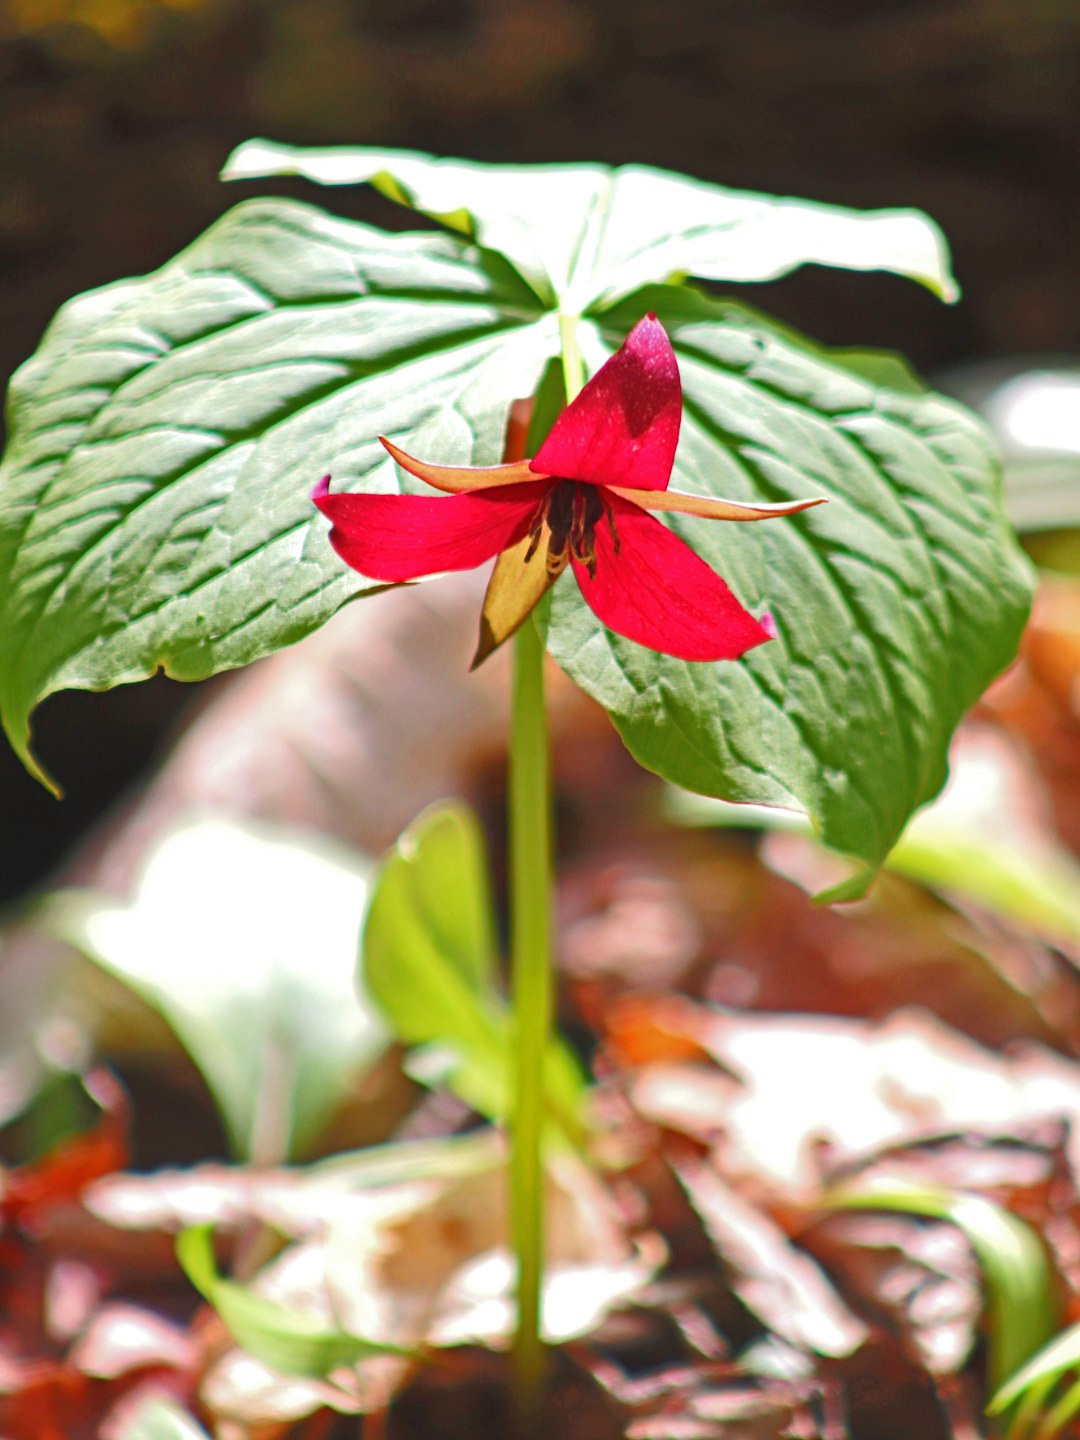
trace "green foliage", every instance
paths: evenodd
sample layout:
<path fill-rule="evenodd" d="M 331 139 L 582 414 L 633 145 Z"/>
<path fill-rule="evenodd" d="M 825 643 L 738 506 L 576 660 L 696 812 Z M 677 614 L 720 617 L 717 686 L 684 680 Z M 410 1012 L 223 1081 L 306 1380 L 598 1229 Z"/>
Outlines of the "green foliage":
<path fill-rule="evenodd" d="M 308 496 L 326 469 L 395 489 L 394 467 L 375 438 L 379 431 L 405 437 L 420 450 L 499 452 L 508 396 L 530 391 L 539 359 L 557 346 L 555 323 L 539 328 L 535 296 L 501 259 L 440 236 L 391 236 L 284 201 L 242 205 L 156 274 L 94 292 L 63 307 L 34 358 L 14 377 L 9 398 L 10 443 L 0 473 L 0 712 L 12 743 L 30 767 L 28 714 L 43 697 L 62 688 L 104 689 L 163 671 L 178 679 L 195 679 L 260 658 L 318 627 L 365 584 L 336 560 Z"/>
<path fill-rule="evenodd" d="M 856 373 L 745 308 L 680 291 L 653 289 L 636 296 L 605 318 L 612 344 L 632 315 L 654 308 L 668 329 L 680 359 L 687 411 L 676 470 L 683 488 L 772 501 L 825 493 L 832 501 L 804 519 L 755 527 L 672 523 L 754 610 L 769 609 L 780 636 L 736 664 L 694 665 L 650 652 L 604 630 L 572 586 L 557 587 L 547 607 L 548 646 L 568 674 L 607 709 L 639 762 L 689 789 L 726 798 L 803 809 L 826 844 L 877 866 L 884 860 L 913 810 L 934 796 L 945 780 L 948 739 L 960 718 L 1014 653 L 1028 604 L 1029 578 L 1002 518 L 992 447 L 968 413 L 934 395 L 882 390 Z"/>
<path fill-rule="evenodd" d="M 315 1315 L 293 1311 L 219 1275 L 214 1260 L 211 1226 L 196 1226 L 181 1233 L 177 1240 L 177 1257 L 193 1285 L 216 1310 L 236 1343 L 249 1353 L 280 1374 L 320 1378 L 337 1369 L 373 1355 L 403 1353 L 396 1348 L 373 1343 L 327 1326 Z"/>
<path fill-rule="evenodd" d="M 363 936 L 361 984 L 380 1009 L 389 1026 L 404 1044 L 421 1047 L 410 1068 L 424 1081 L 446 1083 L 479 1112 L 491 1118 L 505 1118 L 510 1104 L 510 1049 L 513 1034 L 511 1017 L 497 984 L 486 858 L 476 817 L 462 804 L 446 803 L 427 810 L 405 832 L 385 860 L 375 880 Z M 575 1061 L 558 1041 L 550 1043 L 544 1075 L 549 1109 L 563 1132 L 573 1138 L 580 1134 L 583 1081 Z"/>
<path fill-rule="evenodd" d="M 919 1185 L 885 1184 L 867 1190 L 836 1191 L 826 1199 L 831 1207 L 853 1209 L 888 1209 L 949 1221 L 965 1234 L 982 1271 L 987 1296 L 990 1384 L 995 1388 L 1029 1358 L 1053 1332 L 1059 1316 L 1052 1270 L 1038 1235 L 1026 1223 L 985 1197 Z"/>
<path fill-rule="evenodd" d="M 886 270 L 918 280 L 946 300 L 958 297 L 943 235 L 923 214 L 908 208 L 867 212 L 730 190 L 650 167 L 589 165 L 491 166 L 409 152 L 344 147 L 296 148 L 256 139 L 241 146 L 228 160 L 223 175 L 232 180 L 292 174 L 323 184 L 352 184 L 368 181 L 391 199 L 421 211 L 506 257 L 547 305 L 573 315 L 605 306 L 645 284 L 689 275 L 712 280 L 765 281 L 811 262 L 859 270 Z"/>
<path fill-rule="evenodd" d="M 1080 1384 L 1075 1375 L 1080 1368 L 1080 1323 L 1064 1331 L 1035 1355 L 996 1392 L 987 1408 L 991 1414 L 1003 1414 L 1016 1408 L 1009 1432 L 1010 1440 L 1022 1440 L 1030 1434 L 1037 1440 L 1050 1440 L 1062 1433 L 1080 1411 Z"/>
<path fill-rule="evenodd" d="M 219 1107 L 237 1154 L 260 1163 L 277 1163 L 304 1151 L 362 1073 L 386 1050 L 387 1037 L 371 1008 L 352 988 L 353 954 L 368 892 L 367 864 L 341 847 L 268 827 L 244 827 L 224 821 L 197 820 L 169 834 L 149 857 L 131 905 L 91 892 L 63 892 L 42 911 L 46 922 L 97 964 L 132 988 L 168 1022 L 201 1071 Z"/>
<path fill-rule="evenodd" d="M 876 867 L 912 812 L 942 784 L 947 739 L 959 716 L 1012 655 L 1029 603 L 1029 577 L 1002 520 L 996 459 L 980 427 L 961 409 L 920 391 L 896 360 L 823 352 L 746 308 L 703 298 L 680 279 L 768 279 L 808 261 L 909 274 L 947 297 L 955 293 L 940 233 L 914 211 L 867 214 L 731 192 L 654 170 L 590 166 L 503 168 L 372 151 L 295 152 L 257 142 L 232 159 L 230 175 L 295 172 L 334 182 L 370 179 L 395 198 L 443 219 L 454 234 L 392 236 L 283 200 L 242 204 L 157 274 L 100 290 L 65 307 L 11 387 L 11 442 L 0 473 L 0 714 L 11 741 L 30 767 L 29 713 L 60 687 L 104 688 L 162 670 L 192 680 L 257 658 L 308 633 L 368 585 L 335 557 L 308 495 L 322 473 L 350 489 L 410 489 L 375 440 L 386 432 L 412 452 L 450 464 L 498 461 L 509 402 L 533 391 L 560 342 L 560 318 L 570 317 L 588 369 L 594 371 L 648 307 L 670 328 L 686 384 L 687 415 L 674 483 L 709 494 L 772 500 L 824 493 L 833 503 L 792 520 L 754 528 L 672 522 L 751 605 L 773 611 L 781 638 L 733 665 L 690 665 L 642 650 L 603 631 L 566 578 L 554 589 L 544 620 L 549 648 L 574 680 L 606 706 L 635 757 L 670 780 L 732 799 L 794 804 L 807 811 L 825 843 Z"/>

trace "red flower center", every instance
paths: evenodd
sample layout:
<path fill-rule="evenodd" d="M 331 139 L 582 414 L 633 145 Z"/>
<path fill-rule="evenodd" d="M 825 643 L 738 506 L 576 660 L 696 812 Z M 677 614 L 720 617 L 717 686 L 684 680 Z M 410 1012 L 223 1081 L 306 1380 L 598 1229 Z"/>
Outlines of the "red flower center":
<path fill-rule="evenodd" d="M 590 578 L 595 578 L 596 566 L 595 527 L 602 519 L 606 519 L 613 541 L 615 553 L 619 554 L 619 542 L 612 506 L 605 504 L 600 487 L 559 478 L 543 497 L 532 518 L 528 532 L 530 542 L 524 559 L 528 564 L 539 548 L 546 529 L 547 535 L 545 567 L 551 578 L 557 578 L 566 567 L 572 554 L 586 569 Z"/>

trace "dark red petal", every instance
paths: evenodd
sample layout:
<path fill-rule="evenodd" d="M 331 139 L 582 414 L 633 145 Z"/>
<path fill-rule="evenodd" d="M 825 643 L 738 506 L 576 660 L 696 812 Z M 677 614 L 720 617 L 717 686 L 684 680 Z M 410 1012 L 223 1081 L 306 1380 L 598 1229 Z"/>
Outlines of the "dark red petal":
<path fill-rule="evenodd" d="M 607 495 L 618 537 L 618 553 L 605 515 L 595 526 L 596 575 L 591 580 L 585 566 L 572 555 L 571 562 L 582 594 L 599 619 L 611 630 L 649 648 L 683 659 L 701 661 L 735 658 L 773 637 L 739 602 L 722 579 L 687 544 L 641 508 L 616 496 Z"/>
<path fill-rule="evenodd" d="M 404 495 L 329 494 L 325 479 L 313 494 L 314 503 L 333 524 L 329 540 L 343 560 L 368 578 L 388 582 L 400 582 L 439 572 L 473 568 L 519 540 L 527 532 L 531 519 L 551 483 L 541 480 L 444 498 Z"/>
<path fill-rule="evenodd" d="M 559 418 L 531 464 L 536 472 L 586 482 L 657 490 L 667 488 L 675 456 L 682 414 L 681 384 L 676 359 L 666 332 L 653 315 L 647 315 L 633 329 L 620 349 L 596 374 Z"/>

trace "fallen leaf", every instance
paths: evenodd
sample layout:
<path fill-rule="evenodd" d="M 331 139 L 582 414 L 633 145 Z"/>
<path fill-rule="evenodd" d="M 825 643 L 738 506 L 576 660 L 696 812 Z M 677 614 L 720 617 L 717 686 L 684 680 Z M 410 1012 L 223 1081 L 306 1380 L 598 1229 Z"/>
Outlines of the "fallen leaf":
<path fill-rule="evenodd" d="M 676 1166 L 680 1179 L 703 1222 L 737 1296 L 766 1327 L 794 1347 L 834 1358 L 850 1355 L 866 1340 L 867 1328 L 839 1296 L 827 1276 L 809 1255 L 795 1247 L 776 1223 L 726 1185 L 707 1164 L 685 1162 Z"/>

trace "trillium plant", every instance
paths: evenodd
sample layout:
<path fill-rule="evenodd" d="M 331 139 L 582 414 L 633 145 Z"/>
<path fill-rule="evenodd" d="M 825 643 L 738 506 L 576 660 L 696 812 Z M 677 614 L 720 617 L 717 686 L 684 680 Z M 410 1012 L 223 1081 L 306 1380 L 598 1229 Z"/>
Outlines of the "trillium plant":
<path fill-rule="evenodd" d="M 31 712 L 59 688 L 104 689 L 158 672 L 192 680 L 253 661 L 310 633 L 349 601 L 396 584 L 491 563 L 473 665 L 513 639 L 509 791 L 511 1030 L 506 1048 L 512 1248 L 517 1262 L 516 1375 L 526 1410 L 542 1380 L 543 1172 L 547 1147 L 574 1142 L 552 1067 L 551 806 L 544 686 L 545 653 L 606 710 L 634 757 L 667 781 L 705 794 L 798 810 L 848 863 L 850 878 L 827 899 L 861 895 L 913 813 L 941 789 L 954 726 L 1014 653 L 1030 600 L 1030 578 L 1003 516 L 996 453 L 974 416 L 925 388 L 898 357 L 849 349 L 830 352 L 740 302 L 717 298 L 694 281 L 767 282 L 807 262 L 905 276 L 947 301 L 957 296 L 942 235 L 914 210 L 865 212 L 736 192 L 644 167 L 483 165 L 363 148 L 302 151 L 258 141 L 240 148 L 225 170 L 234 182 L 296 174 L 322 185 L 365 183 L 440 224 L 441 233 L 388 233 L 288 199 L 246 199 L 160 272 L 93 292 L 66 305 L 10 388 L 10 439 L 0 478 L 0 717 L 27 768 L 52 785 L 30 742 Z"/>
<path fill-rule="evenodd" d="M 566 377 L 567 406 L 534 456 L 490 467 L 453 467 L 417 460 L 382 436 L 381 443 L 404 470 L 454 499 L 406 495 L 330 494 L 330 475 L 314 491 L 315 504 L 332 523 L 330 541 L 338 555 L 362 575 L 398 583 L 443 571 L 470 569 L 497 556 L 484 599 L 474 667 L 527 622 L 540 599 L 569 566 L 585 600 L 603 626 L 637 643 L 688 661 L 732 660 L 775 636 L 770 615 L 757 620 L 742 606 L 723 579 L 649 512 L 669 510 L 712 519 L 751 521 L 792 514 L 823 502 L 821 496 L 784 504 L 747 504 L 669 490 L 682 419 L 682 396 L 677 360 L 662 325 L 649 313 L 575 397 L 572 377 Z M 530 630 L 516 648 L 511 747 L 511 823 L 515 937 L 516 1082 L 512 1131 L 512 1206 L 519 1275 L 518 1368 L 526 1403 L 539 1384 L 543 1229 L 542 1143 L 544 1124 L 543 1068 L 551 1016 L 549 770 L 541 648 Z"/>

